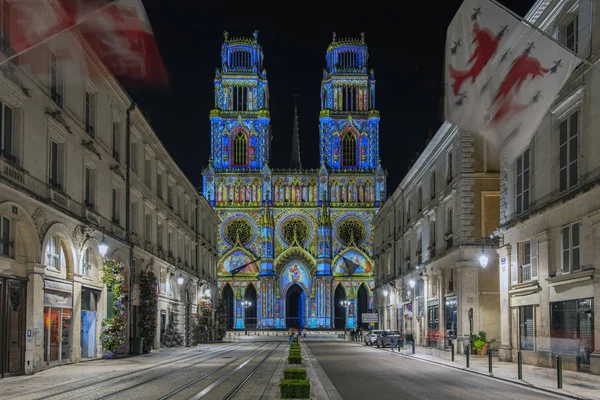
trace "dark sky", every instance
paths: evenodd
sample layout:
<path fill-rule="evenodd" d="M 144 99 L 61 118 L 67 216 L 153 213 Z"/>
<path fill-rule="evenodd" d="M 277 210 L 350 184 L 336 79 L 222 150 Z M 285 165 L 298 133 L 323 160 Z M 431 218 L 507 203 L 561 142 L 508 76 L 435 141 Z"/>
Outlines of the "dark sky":
<path fill-rule="evenodd" d="M 271 97 L 270 106 L 273 137 L 271 163 L 272 167 L 289 167 L 293 116 L 293 92 L 301 94 L 298 101 L 302 163 L 305 168 L 319 167 L 318 143 L 319 137 L 320 84 L 325 61 L 325 53 L 334 30 L 338 38 L 357 37 L 364 31 L 370 54 L 369 62 L 377 80 L 377 107 L 381 113 L 380 132 L 380 153 L 383 166 L 388 170 L 388 191 L 392 192 L 407 172 L 409 161 L 417 151 L 422 151 L 429 131 L 435 132 L 441 124 L 442 68 L 446 29 L 462 0 L 443 0 L 354 5 L 349 2 L 348 11 L 342 11 L 344 2 L 330 2 L 304 6 L 302 2 L 280 2 L 280 7 L 254 2 L 209 2 L 194 0 L 144 0 L 163 59 L 170 74 L 172 87 L 169 91 L 150 90 L 133 92 L 132 96 L 145 111 L 158 135 L 182 170 L 195 185 L 201 185 L 201 171 L 208 164 L 210 139 L 209 111 L 214 107 L 213 80 L 216 67 L 220 67 L 220 52 L 224 30 L 229 31 L 230 37 L 251 36 L 254 30 L 259 30 L 259 42 L 263 47 Z M 535 0 L 501 0 L 500 2 L 520 15 L 524 15 Z M 382 4 L 394 4 L 394 8 L 387 8 Z"/>

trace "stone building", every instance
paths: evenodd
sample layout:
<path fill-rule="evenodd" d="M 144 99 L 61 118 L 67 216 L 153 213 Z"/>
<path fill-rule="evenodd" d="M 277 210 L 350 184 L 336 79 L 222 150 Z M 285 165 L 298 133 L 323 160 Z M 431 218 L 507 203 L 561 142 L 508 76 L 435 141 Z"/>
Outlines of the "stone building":
<path fill-rule="evenodd" d="M 512 140 L 501 151 L 500 189 L 501 197 L 499 234 L 504 236 L 504 246 L 498 250 L 500 262 L 501 321 L 502 325 L 500 359 L 516 361 L 518 351 L 522 352 L 524 362 L 541 366 L 555 366 L 557 354 L 562 356 L 564 368 L 600 374 L 600 275 L 595 270 L 600 259 L 600 172 L 598 117 L 594 104 L 600 101 L 600 74 L 582 62 L 574 71 L 528 145 L 515 151 Z M 594 64 L 599 60 L 600 34 L 596 21 L 600 4 L 595 0 L 546 1 L 538 0 L 525 18 L 556 38 L 564 45 Z"/>
<path fill-rule="evenodd" d="M 497 256 L 493 249 L 498 241 L 489 237 L 498 226 L 499 204 L 499 158 L 481 138 L 461 131 L 450 123 L 444 123 L 418 158 L 398 187 L 385 204 L 374 220 L 377 281 L 375 306 L 380 317 L 380 326 L 413 334 L 417 345 L 443 349 L 447 347 L 450 339 L 458 339 L 457 351 L 463 350 L 463 339 L 468 339 L 471 332 L 485 331 L 490 339 L 500 334 L 499 316 L 498 269 Z M 482 253 L 486 256 L 487 266 L 479 265 Z"/>
<path fill-rule="evenodd" d="M 0 376 L 35 372 L 52 365 L 102 356 L 99 333 L 112 301 L 101 281 L 102 259 L 97 248 L 103 238 L 109 245 L 106 257 L 119 258 L 126 266 L 126 280 L 134 270 L 136 283 L 140 271 L 154 271 L 161 281 L 156 347 L 160 347 L 160 332 L 179 314 L 179 331 L 189 338 L 187 317 L 195 312 L 199 297 L 209 295 L 216 301 L 216 229 L 220 220 L 171 158 L 144 116 L 75 29 L 0 67 L 0 85 L 1 148 L 0 155 L 0 335 Z M 139 291 L 136 284 L 133 291 L 134 310 L 138 307 Z M 4 40 L 0 59 L 10 52 Z M 128 163 L 130 167 L 130 185 L 125 184 Z M 58 7 L 58 1 L 50 0 L 52 7 Z"/>

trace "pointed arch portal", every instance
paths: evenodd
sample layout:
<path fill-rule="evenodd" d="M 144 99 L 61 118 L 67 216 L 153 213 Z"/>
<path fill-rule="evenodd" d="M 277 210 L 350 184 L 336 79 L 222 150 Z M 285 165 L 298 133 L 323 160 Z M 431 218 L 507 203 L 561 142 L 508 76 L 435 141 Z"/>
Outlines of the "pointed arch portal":
<path fill-rule="evenodd" d="M 234 310 L 234 294 L 231 287 L 228 283 L 223 290 L 223 297 L 227 306 L 227 312 L 226 317 L 227 325 L 227 329 L 234 329 L 234 321 L 235 317 Z"/>
<path fill-rule="evenodd" d="M 368 292 L 364 283 L 360 285 L 357 296 L 357 327 L 365 329 L 369 328 L 368 327 L 368 323 L 363 323 L 362 318 L 362 314 L 370 312 L 368 308 Z"/>
<path fill-rule="evenodd" d="M 342 301 L 346 299 L 346 294 L 343 286 L 340 283 L 336 288 L 334 298 L 335 305 L 335 309 L 334 328 L 337 329 L 345 329 L 346 325 L 346 307 L 342 306 Z"/>
<path fill-rule="evenodd" d="M 250 306 L 245 309 L 245 325 L 246 329 L 256 329 L 257 325 L 257 293 L 254 285 L 250 284 L 246 289 L 244 299 L 250 302 Z"/>
<path fill-rule="evenodd" d="M 306 295 L 302 287 L 298 284 L 292 284 L 288 289 L 286 295 L 286 328 L 297 328 L 301 329 L 304 328 L 304 323 Z"/>

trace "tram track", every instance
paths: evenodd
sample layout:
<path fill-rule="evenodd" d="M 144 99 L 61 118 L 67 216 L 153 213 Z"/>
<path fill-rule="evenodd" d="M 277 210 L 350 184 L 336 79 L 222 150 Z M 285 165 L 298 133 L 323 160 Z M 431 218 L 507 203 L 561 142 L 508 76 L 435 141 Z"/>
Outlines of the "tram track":
<path fill-rule="evenodd" d="M 61 397 L 61 400 L 74 399 L 78 399 L 86 396 L 90 396 L 96 399 L 103 399 L 114 396 L 114 395 L 134 389 L 153 381 L 157 381 L 194 366 L 225 355 L 240 349 L 244 346 L 228 346 L 223 349 L 209 354 L 204 353 L 201 357 L 188 358 L 182 361 L 192 361 L 192 364 L 187 364 L 159 374 L 153 374 L 150 376 L 143 375 L 134 377 L 128 376 L 127 379 L 116 378 L 118 381 L 105 382 L 99 386 L 95 385 L 89 390 L 75 393 L 71 396 L 67 397 Z M 133 379 L 140 379 L 142 380 L 111 393 L 104 395 L 100 393 L 111 387 L 117 387 L 121 385 L 128 384 Z M 95 397 L 94 394 L 97 394 L 101 397 Z"/>
<path fill-rule="evenodd" d="M 171 397 L 190 386 L 197 383 L 222 370 L 234 363 L 257 351 L 262 352 L 259 350 L 268 344 L 266 343 L 258 347 L 250 350 L 221 366 L 203 374 L 191 382 L 184 385 L 164 396 L 160 399 L 165 399 Z M 102 400 L 121 395 L 157 379 L 156 377 L 145 379 L 135 384 L 110 393 L 104 396 L 94 398 L 97 400 Z M 203 360 L 190 366 L 181 367 L 181 369 L 186 369 L 198 364 L 210 360 L 219 356 L 215 356 L 205 360 Z M 245 346 L 237 346 L 234 350 L 240 350 Z M 230 352 L 230 351 L 219 355 L 221 356 Z M 164 376 L 157 378 L 161 380 Z"/>
<path fill-rule="evenodd" d="M 59 396 L 93 386 L 105 384 L 113 385 L 114 380 L 120 380 L 127 377 L 131 377 L 136 374 L 141 374 L 168 366 L 174 364 L 217 353 L 232 347 L 229 345 L 209 349 L 207 352 L 188 354 L 182 357 L 175 357 L 164 363 L 149 366 L 144 368 L 138 369 L 121 374 L 120 372 L 98 380 L 97 378 L 86 378 L 55 387 L 53 389 L 63 389 L 55 392 L 48 393 L 47 389 L 38 390 L 6 399 L 22 398 L 26 396 L 32 400 L 44 400 Z M 40 397 L 28 397 L 42 392 L 45 393 Z"/>

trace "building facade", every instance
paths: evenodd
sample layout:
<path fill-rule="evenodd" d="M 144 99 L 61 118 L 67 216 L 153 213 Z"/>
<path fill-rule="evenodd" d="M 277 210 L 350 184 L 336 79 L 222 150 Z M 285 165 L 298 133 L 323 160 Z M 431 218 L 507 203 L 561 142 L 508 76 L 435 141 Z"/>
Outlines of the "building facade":
<path fill-rule="evenodd" d="M 112 311 L 112 299 L 101 280 L 103 260 L 97 247 L 103 238 L 108 244 L 107 257 L 121 260 L 126 266 L 126 280 L 134 271 L 133 304 L 134 317 L 139 303 L 139 271 L 154 271 L 160 282 L 157 336 L 153 347 L 158 348 L 164 327 L 178 319 L 180 332 L 189 339 L 189 316 L 196 313 L 197 301 L 208 294 L 216 301 L 216 230 L 219 221 L 209 204 L 177 167 L 140 111 L 78 33 L 73 30 L 26 53 L 14 62 L 2 65 L 0 76 L 1 141 L 0 162 L 0 341 L 0 376 L 35 372 L 52 365 L 101 356 L 100 333 L 102 320 Z M 49 19 L 60 5 L 55 0 L 45 2 Z M 130 335 L 136 334 L 132 316 L 128 312 Z M 10 51 L 3 36 L 3 59 Z"/>
<path fill-rule="evenodd" d="M 490 339 L 500 335 L 499 317 L 498 264 L 495 252 L 496 241 L 488 238 L 498 226 L 499 204 L 499 158 L 480 137 L 462 131 L 449 123 L 444 123 L 431 140 L 374 220 L 376 269 L 377 273 L 376 306 L 382 328 L 400 330 L 406 334 L 413 334 L 416 344 L 442 349 L 449 347 L 449 339 L 457 339 L 457 350 L 462 353 L 464 342 L 473 333 L 485 331 Z M 487 265 L 482 269 L 479 259 L 483 253 L 487 258 Z"/>
<path fill-rule="evenodd" d="M 292 169 L 274 170 L 269 165 L 271 134 L 269 115 L 269 91 L 262 49 L 255 31 L 253 38 L 229 38 L 226 32 L 221 54 L 222 64 L 215 77 L 215 109 L 211 111 L 211 163 L 204 173 L 204 195 L 222 219 L 218 241 L 218 275 L 221 294 L 228 302 L 228 329 L 278 329 L 293 326 L 301 328 L 351 328 L 361 323 L 361 313 L 373 308 L 372 222 L 385 192 L 385 175 L 379 161 L 379 114 L 375 107 L 375 74 L 367 68 L 368 51 L 364 39 L 336 40 L 335 35 L 327 51 L 321 89 L 320 138 L 320 169 L 302 169 L 299 154 L 297 117 L 295 121 Z"/>
<path fill-rule="evenodd" d="M 597 128 L 599 120 L 593 104 L 600 102 L 600 80 L 598 72 L 581 62 L 564 86 L 528 145 L 515 151 L 512 140 L 501 149 L 501 194 L 499 234 L 504 235 L 504 246 L 498 250 L 500 266 L 501 320 L 502 325 L 500 359 L 515 361 L 519 350 L 525 363 L 548 367 L 555 365 L 557 355 L 562 355 L 564 368 L 600 374 L 600 274 L 596 271 L 600 257 L 600 160 L 597 155 L 600 144 Z M 599 1 L 540 1 L 536 2 L 526 17 L 532 23 L 553 36 L 561 43 L 592 63 L 597 63 L 600 38 L 597 20 L 600 7 Z"/>

